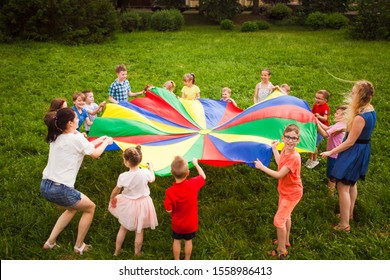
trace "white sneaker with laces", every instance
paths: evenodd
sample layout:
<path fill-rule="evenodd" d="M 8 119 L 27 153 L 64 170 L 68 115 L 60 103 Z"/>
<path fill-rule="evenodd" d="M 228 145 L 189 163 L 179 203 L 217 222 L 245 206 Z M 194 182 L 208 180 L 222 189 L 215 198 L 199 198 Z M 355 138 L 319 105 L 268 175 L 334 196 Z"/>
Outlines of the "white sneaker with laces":
<path fill-rule="evenodd" d="M 309 169 L 313 169 L 315 167 L 319 164 L 319 161 L 311 161 L 311 163 L 307 166 Z"/>
<path fill-rule="evenodd" d="M 307 167 L 310 165 L 312 161 L 309 159 L 305 162 L 304 166 Z"/>

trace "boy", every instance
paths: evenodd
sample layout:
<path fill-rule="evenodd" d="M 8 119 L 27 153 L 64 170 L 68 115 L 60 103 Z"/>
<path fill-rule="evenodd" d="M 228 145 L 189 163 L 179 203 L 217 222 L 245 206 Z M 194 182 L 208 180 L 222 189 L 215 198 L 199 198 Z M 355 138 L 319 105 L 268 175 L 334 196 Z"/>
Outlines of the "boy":
<path fill-rule="evenodd" d="M 222 88 L 222 92 L 221 96 L 222 98 L 220 99 L 221 101 L 230 102 L 235 106 L 237 107 L 237 105 L 235 101 L 231 97 L 231 89 L 227 87 L 223 87 L 225 88 Z"/>
<path fill-rule="evenodd" d="M 84 93 L 80 92 L 75 92 L 72 99 L 74 104 L 73 109 L 76 113 L 79 121 L 77 130 L 80 132 L 80 129 L 82 125 L 84 122 L 89 126 L 93 125 L 92 124 L 92 122 L 89 118 L 87 111 L 83 108 L 85 104 L 85 100 L 86 98 Z M 86 136 L 86 133 L 83 135 Z"/>
<path fill-rule="evenodd" d="M 301 157 L 295 147 L 299 143 L 300 137 L 300 130 L 298 126 L 294 124 L 290 124 L 285 129 L 282 138 L 284 146 L 280 154 L 277 149 L 277 145 L 280 141 L 273 141 L 271 145 L 275 160 L 278 167 L 277 171 L 271 169 L 263 165 L 261 161 L 257 159 L 255 162 L 255 167 L 278 180 L 278 188 L 279 198 L 278 209 L 274 217 L 274 225 L 277 230 L 277 240 L 273 243 L 277 245 L 277 249 L 267 253 L 269 255 L 281 259 L 285 259 L 288 255 L 287 247 L 290 247 L 290 243 L 289 239 L 292 222 L 291 221 L 291 213 L 302 197 L 303 193 L 303 187 L 300 175 L 301 165 Z"/>
<path fill-rule="evenodd" d="M 327 126 L 329 126 L 328 119 L 328 115 L 330 114 L 330 110 L 328 105 L 327 103 L 329 96 L 329 95 L 328 91 L 324 90 L 320 90 L 316 92 L 315 99 L 315 104 L 313 105 L 312 112 L 318 120 L 322 123 Z M 317 132 L 317 136 L 316 147 L 315 153 L 309 153 L 310 158 L 309 158 L 305 164 L 307 168 L 311 169 L 315 167 L 319 164 L 319 161 L 317 160 L 318 148 L 317 148 L 319 144 L 322 140 L 323 138 L 321 134 Z"/>
<path fill-rule="evenodd" d="M 198 172 L 198 176 L 188 179 L 189 171 L 188 164 L 184 158 L 180 156 L 176 156 L 171 165 L 171 172 L 175 179 L 173 185 L 166 190 L 166 196 L 164 202 L 164 206 L 167 212 L 171 214 L 172 220 L 173 253 L 175 261 L 180 259 L 181 244 L 181 240 L 184 240 L 184 244 L 185 260 L 189 260 L 192 252 L 192 240 L 195 236 L 198 229 L 198 192 L 205 184 L 206 175 L 195 158 L 192 161 Z"/>
<path fill-rule="evenodd" d="M 328 137 L 327 146 L 327 151 L 329 151 L 336 147 L 342 143 L 345 135 L 346 128 L 346 124 L 344 120 L 344 116 L 347 108 L 346 106 L 338 106 L 334 115 L 335 124 L 330 126 L 325 125 L 319 121 L 317 121 L 318 132 L 324 137 Z M 327 166 L 326 173 L 328 180 L 328 190 L 331 195 L 334 193 L 336 181 L 332 175 L 331 177 L 332 170 L 336 161 L 338 153 L 327 157 Z"/>
<path fill-rule="evenodd" d="M 122 65 L 117 65 L 115 69 L 116 71 L 117 78 L 111 85 L 109 89 L 109 101 L 116 104 L 120 102 L 121 101 L 126 101 L 128 100 L 128 96 L 136 96 L 145 93 L 145 90 L 134 93 L 131 90 L 131 86 L 128 80 L 127 79 L 127 70 L 125 64 L 120 64 Z"/>

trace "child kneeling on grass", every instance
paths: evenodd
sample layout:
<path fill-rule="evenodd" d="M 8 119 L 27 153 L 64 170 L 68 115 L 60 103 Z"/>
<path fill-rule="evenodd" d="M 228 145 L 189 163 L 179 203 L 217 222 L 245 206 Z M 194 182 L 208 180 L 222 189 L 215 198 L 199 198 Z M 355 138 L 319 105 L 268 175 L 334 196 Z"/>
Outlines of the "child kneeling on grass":
<path fill-rule="evenodd" d="M 273 243 L 277 245 L 277 249 L 268 252 L 268 255 L 277 257 L 280 259 L 285 259 L 288 255 L 287 247 L 290 247 L 290 243 L 289 239 L 291 227 L 291 213 L 300 200 L 303 194 L 303 187 L 300 175 L 301 163 L 301 156 L 295 148 L 299 141 L 300 128 L 294 124 L 290 124 L 285 129 L 282 138 L 284 146 L 280 154 L 277 149 L 277 144 L 280 142 L 276 140 L 272 142 L 272 148 L 275 159 L 278 166 L 278 171 L 273 170 L 263 165 L 261 161 L 257 159 L 255 162 L 255 166 L 259 169 L 278 180 L 278 190 L 279 196 L 278 209 L 274 217 L 274 224 L 277 230 L 277 240 Z"/>

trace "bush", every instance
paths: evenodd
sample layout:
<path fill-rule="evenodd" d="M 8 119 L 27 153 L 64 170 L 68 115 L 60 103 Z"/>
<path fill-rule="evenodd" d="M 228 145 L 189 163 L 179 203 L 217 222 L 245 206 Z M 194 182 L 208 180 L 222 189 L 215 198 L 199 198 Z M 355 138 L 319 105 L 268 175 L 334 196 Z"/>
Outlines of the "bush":
<path fill-rule="evenodd" d="M 130 32 L 137 30 L 140 23 L 141 19 L 140 15 L 136 12 L 134 11 L 126 11 L 119 15 L 119 17 L 120 25 L 123 31 Z"/>
<path fill-rule="evenodd" d="M 267 22 L 262 20 L 259 20 L 255 21 L 258 30 L 265 30 L 270 28 L 270 24 Z"/>
<path fill-rule="evenodd" d="M 301 0 L 302 6 L 307 14 L 318 11 L 319 12 L 325 13 L 329 13 L 338 12 L 343 13 L 347 11 L 349 3 L 352 0 L 325 0 L 327 1 L 321 0 Z"/>
<path fill-rule="evenodd" d="M 138 25 L 138 29 L 141 30 L 147 30 L 151 28 L 151 18 L 152 14 L 151 12 L 143 11 L 138 11 L 138 13 L 140 17 L 140 21 Z"/>
<path fill-rule="evenodd" d="M 351 28 L 350 33 L 352 37 L 357 39 L 376 40 L 390 40 L 390 1 L 386 0 L 360 0 L 359 5 L 358 14 L 355 19 L 353 23 Z"/>
<path fill-rule="evenodd" d="M 307 18 L 306 19 L 305 24 L 315 30 L 322 29 L 326 28 L 328 16 L 325 14 L 321 12 L 315 12 L 310 14 L 309 14 Z"/>
<path fill-rule="evenodd" d="M 327 16 L 327 27 L 330 28 L 335 29 L 339 29 L 344 27 L 348 25 L 349 21 L 349 19 L 345 16 L 343 14 L 337 13 L 332 13 Z"/>
<path fill-rule="evenodd" d="M 162 10 L 154 12 L 152 16 L 151 17 L 151 28 L 158 31 L 175 31 L 180 30 L 184 23 L 184 18 L 182 14 L 178 10 L 174 9 L 170 10 Z"/>
<path fill-rule="evenodd" d="M 292 11 L 293 10 L 286 5 L 281 3 L 277 3 L 268 10 L 267 14 L 271 19 L 280 20 L 284 19 L 292 15 Z"/>
<path fill-rule="evenodd" d="M 228 19 L 225 19 L 220 22 L 220 26 L 222 30 L 232 30 L 234 29 L 234 25 L 233 21 Z"/>
<path fill-rule="evenodd" d="M 17 39 L 42 41 L 55 40 L 69 44 L 102 42 L 113 37 L 115 29 L 117 28 L 117 15 L 113 6 L 110 0 L 86 0 L 82 1 L 74 0 L 59 0 L 55 1 L 39 0 L 24 1 L 22 0 L 15 0 L 13 1 L 2 1 L 0 5 L 0 31 L 3 41 L 9 41 Z"/>
<path fill-rule="evenodd" d="M 241 27 L 241 32 L 253 32 L 258 30 L 258 26 L 257 26 L 256 22 L 252 21 L 247 21 L 243 23 Z"/>
<path fill-rule="evenodd" d="M 211 20 L 215 22 L 219 22 L 224 19 L 233 19 L 234 16 L 242 12 L 242 6 L 235 0 L 199 0 L 199 13 L 205 16 Z"/>

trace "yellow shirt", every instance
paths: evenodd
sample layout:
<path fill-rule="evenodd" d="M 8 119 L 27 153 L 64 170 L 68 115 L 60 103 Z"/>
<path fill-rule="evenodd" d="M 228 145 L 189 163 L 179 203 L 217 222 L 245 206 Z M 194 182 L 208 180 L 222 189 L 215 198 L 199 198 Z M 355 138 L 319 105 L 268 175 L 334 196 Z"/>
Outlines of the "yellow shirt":
<path fill-rule="evenodd" d="M 198 86 L 194 85 L 190 86 L 192 87 L 184 86 L 181 91 L 184 95 L 184 99 L 189 100 L 193 100 L 197 99 L 198 94 L 200 97 L 200 90 Z"/>

